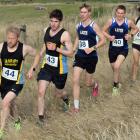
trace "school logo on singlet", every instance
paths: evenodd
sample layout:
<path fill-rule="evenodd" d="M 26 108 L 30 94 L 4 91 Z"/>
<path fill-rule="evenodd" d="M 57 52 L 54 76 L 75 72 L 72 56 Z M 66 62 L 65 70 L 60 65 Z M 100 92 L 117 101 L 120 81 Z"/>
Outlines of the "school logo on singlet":
<path fill-rule="evenodd" d="M 115 32 L 118 32 L 123 33 L 123 29 L 121 28 L 115 28 Z"/>
<path fill-rule="evenodd" d="M 88 35 L 88 31 L 80 31 L 80 34 L 83 35 Z"/>
<path fill-rule="evenodd" d="M 18 60 L 16 59 L 4 59 L 4 65 L 7 66 L 17 66 L 18 62 Z"/>
<path fill-rule="evenodd" d="M 18 70 L 8 69 L 10 68 L 3 67 L 2 73 L 2 77 L 3 77 L 9 80 L 16 81 L 18 76 Z"/>

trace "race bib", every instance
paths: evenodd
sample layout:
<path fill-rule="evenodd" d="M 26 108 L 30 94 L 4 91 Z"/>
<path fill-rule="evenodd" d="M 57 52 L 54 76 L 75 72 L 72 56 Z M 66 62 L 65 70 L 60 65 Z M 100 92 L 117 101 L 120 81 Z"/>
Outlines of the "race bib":
<path fill-rule="evenodd" d="M 58 66 L 58 57 L 50 56 L 51 55 L 46 55 L 46 63 L 51 66 L 56 67 Z"/>
<path fill-rule="evenodd" d="M 83 49 L 82 50 L 86 48 L 89 48 L 88 40 L 79 40 L 79 49 Z"/>
<path fill-rule="evenodd" d="M 138 32 L 135 36 L 136 39 L 140 39 L 140 32 Z"/>
<path fill-rule="evenodd" d="M 112 46 L 119 47 L 123 46 L 124 45 L 123 40 L 124 39 L 116 39 L 112 42 Z"/>
<path fill-rule="evenodd" d="M 3 67 L 2 73 L 2 77 L 3 77 L 9 80 L 16 81 L 17 81 L 18 75 L 18 70 L 15 70 Z"/>

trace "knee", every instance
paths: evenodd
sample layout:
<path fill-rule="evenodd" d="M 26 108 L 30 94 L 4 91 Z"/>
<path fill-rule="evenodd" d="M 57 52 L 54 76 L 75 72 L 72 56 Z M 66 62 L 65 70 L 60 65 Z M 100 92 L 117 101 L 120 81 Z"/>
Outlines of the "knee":
<path fill-rule="evenodd" d="M 42 89 L 39 89 L 38 92 L 38 97 L 44 97 L 46 91 Z"/>

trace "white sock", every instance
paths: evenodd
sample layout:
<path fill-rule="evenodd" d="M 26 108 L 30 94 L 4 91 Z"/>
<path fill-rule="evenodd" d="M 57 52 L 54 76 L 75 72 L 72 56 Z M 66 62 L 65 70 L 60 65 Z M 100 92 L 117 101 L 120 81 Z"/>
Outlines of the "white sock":
<path fill-rule="evenodd" d="M 74 100 L 74 108 L 79 109 L 79 100 Z"/>

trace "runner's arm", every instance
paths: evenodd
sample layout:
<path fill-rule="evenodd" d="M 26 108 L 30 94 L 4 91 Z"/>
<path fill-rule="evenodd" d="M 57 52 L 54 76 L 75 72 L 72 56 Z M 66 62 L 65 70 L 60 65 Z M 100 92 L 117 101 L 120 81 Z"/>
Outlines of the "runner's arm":
<path fill-rule="evenodd" d="M 62 53 L 62 54 L 67 56 L 72 57 L 73 54 L 72 45 L 70 34 L 66 31 L 62 34 L 61 39 L 62 44 L 65 44 L 63 45 L 67 48 L 66 49 L 62 48 L 58 48 L 57 46 L 56 50 L 57 52 Z"/>

